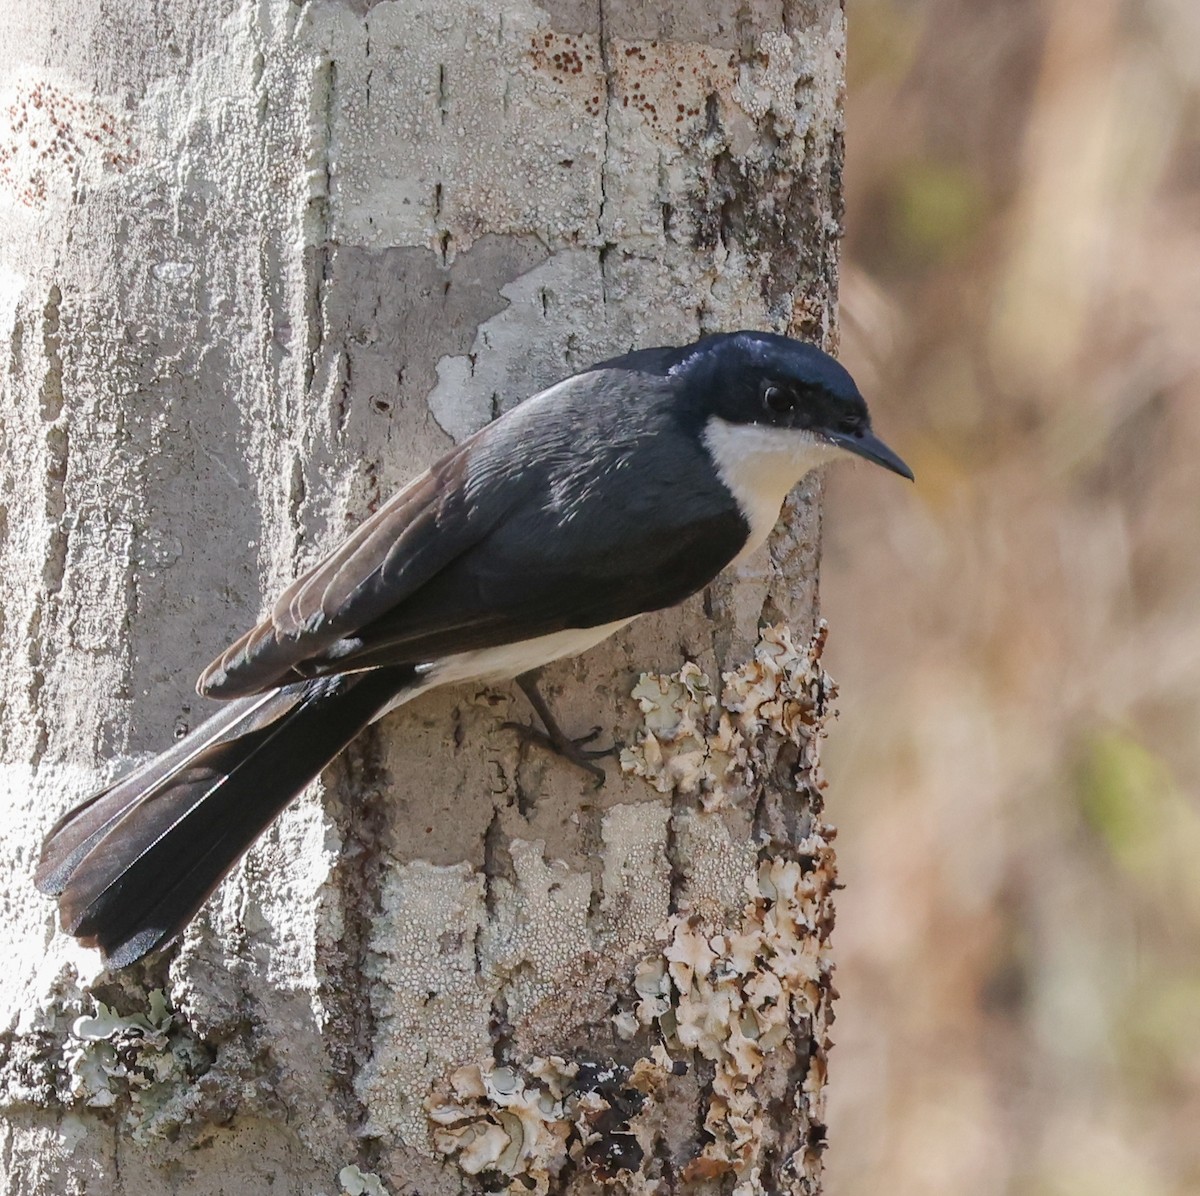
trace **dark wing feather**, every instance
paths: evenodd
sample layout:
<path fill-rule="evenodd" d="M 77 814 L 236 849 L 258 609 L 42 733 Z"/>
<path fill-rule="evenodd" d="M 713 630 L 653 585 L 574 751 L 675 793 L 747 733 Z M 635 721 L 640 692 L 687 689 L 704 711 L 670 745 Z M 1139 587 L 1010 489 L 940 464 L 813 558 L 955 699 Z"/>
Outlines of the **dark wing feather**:
<path fill-rule="evenodd" d="M 529 556 L 515 569 L 508 566 L 521 559 L 511 550 L 511 537 L 492 537 L 431 580 L 417 593 L 357 634 L 363 647 L 331 662 L 310 661 L 313 676 L 332 671 L 435 660 L 449 654 L 487 648 L 573 628 L 595 626 L 674 605 L 703 587 L 733 558 L 745 543 L 748 528 L 738 513 L 732 510 L 695 520 L 667 535 L 646 533 L 628 538 L 617 551 L 606 556 L 594 540 L 583 539 L 581 552 L 570 556 L 558 550 L 563 546 L 547 544 L 543 553 Z"/>
<path fill-rule="evenodd" d="M 695 430 L 681 427 L 668 376 L 623 368 L 581 374 L 529 400 L 477 433 L 390 500 L 322 564 L 289 587 L 266 620 L 234 645 L 201 676 L 202 693 L 229 698 L 307 677 L 393 664 L 421 664 L 446 655 L 623 619 L 674 604 L 708 583 L 743 547 L 749 530 L 730 495 L 719 483 Z"/>
<path fill-rule="evenodd" d="M 470 446 L 470 439 L 398 492 L 319 565 L 293 583 L 280 595 L 269 617 L 243 636 L 205 669 L 196 686 L 202 695 L 227 699 L 259 692 L 296 679 L 304 661 L 324 655 L 345 636 L 386 613 L 406 595 L 418 589 L 481 536 L 505 513 L 500 503 L 471 507 L 465 500 L 462 475 Z"/>

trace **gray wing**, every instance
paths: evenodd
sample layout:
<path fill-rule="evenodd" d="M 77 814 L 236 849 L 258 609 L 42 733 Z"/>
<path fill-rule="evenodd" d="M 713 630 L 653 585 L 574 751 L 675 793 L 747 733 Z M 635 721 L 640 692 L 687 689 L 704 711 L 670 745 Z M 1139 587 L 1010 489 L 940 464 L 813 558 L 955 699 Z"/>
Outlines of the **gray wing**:
<path fill-rule="evenodd" d="M 715 484 L 711 465 L 693 437 L 660 438 L 663 390 L 602 370 L 570 379 L 519 406 L 469 439 L 391 499 L 327 559 L 284 591 L 269 617 L 226 651 L 202 676 L 198 688 L 210 696 L 233 697 L 312 676 L 396 664 L 420 664 L 450 654 L 622 619 L 674 604 L 703 586 L 742 548 L 749 530 L 730 497 Z"/>
<path fill-rule="evenodd" d="M 204 670 L 196 687 L 205 696 L 228 698 L 258 692 L 295 679 L 297 665 L 335 650 L 347 636 L 388 612 L 396 603 L 422 586 L 481 537 L 505 513 L 499 501 L 490 506 L 467 503 L 462 480 L 470 438 L 427 471 L 402 488 L 323 561 L 290 585 L 278 598 L 269 616 L 238 640 Z"/>

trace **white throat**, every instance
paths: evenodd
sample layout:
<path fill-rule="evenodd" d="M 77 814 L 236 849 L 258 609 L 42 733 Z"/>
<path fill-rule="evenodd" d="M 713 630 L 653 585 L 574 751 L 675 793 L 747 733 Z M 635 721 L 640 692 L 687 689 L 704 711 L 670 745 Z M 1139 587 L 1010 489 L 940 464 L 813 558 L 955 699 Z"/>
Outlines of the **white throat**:
<path fill-rule="evenodd" d="M 705 442 L 721 480 L 734 497 L 751 530 L 747 544 L 735 559 L 735 563 L 753 552 L 767 537 L 778 520 L 783 501 L 792 488 L 809 472 L 840 454 L 840 450 L 805 430 L 732 423 L 712 416 L 704 433 Z"/>

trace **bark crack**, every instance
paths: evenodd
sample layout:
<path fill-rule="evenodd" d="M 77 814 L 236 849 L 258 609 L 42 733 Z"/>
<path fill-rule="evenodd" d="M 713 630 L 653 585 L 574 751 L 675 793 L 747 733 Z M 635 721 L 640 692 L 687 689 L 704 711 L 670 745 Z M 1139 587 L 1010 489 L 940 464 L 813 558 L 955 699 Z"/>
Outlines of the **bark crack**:
<path fill-rule="evenodd" d="M 607 307 L 608 299 L 607 276 L 607 259 L 615 244 L 608 239 L 607 226 L 607 211 L 609 199 L 607 185 L 612 137 L 612 119 L 616 100 L 615 93 L 616 82 L 609 55 L 609 39 L 604 0 L 597 0 L 598 28 L 598 48 L 601 66 L 605 79 L 605 99 L 603 125 L 603 141 L 599 174 L 600 202 L 596 224 L 597 238 L 599 243 L 598 260 L 601 287 L 602 303 Z"/>
<path fill-rule="evenodd" d="M 309 330 L 306 358 L 304 364 L 304 391 L 311 395 L 325 341 L 325 317 L 332 265 L 332 191 L 333 185 L 332 146 L 334 138 L 337 72 L 336 62 L 327 59 L 319 68 L 314 79 L 314 90 L 322 101 L 319 116 L 321 147 L 323 153 L 321 194 L 312 199 L 309 210 L 312 223 L 316 225 L 314 238 L 315 258 L 307 305 Z"/>
<path fill-rule="evenodd" d="M 50 739 L 49 723 L 42 705 L 42 695 L 46 681 L 46 653 L 42 645 L 52 642 L 51 630 L 66 571 L 70 539 L 69 524 L 66 518 L 66 480 L 69 468 L 70 440 L 67 430 L 62 424 L 53 424 L 47 430 L 45 438 L 46 462 L 44 485 L 44 509 L 49 528 L 42 571 L 42 585 L 30 620 L 28 658 L 32 672 L 27 689 L 35 733 L 31 762 L 36 767 L 45 756 Z M 56 413 L 61 413 L 61 389 Z M 52 288 L 52 298 L 58 289 Z"/>
<path fill-rule="evenodd" d="M 43 349 L 47 364 L 40 395 L 42 418 L 49 423 L 54 422 L 61 413 L 64 399 L 62 385 L 63 364 L 61 354 L 61 313 L 62 291 L 54 283 L 50 288 L 46 304 L 43 309 Z"/>
<path fill-rule="evenodd" d="M 374 1052 L 378 1017 L 373 992 L 361 983 L 374 953 L 373 928 L 381 908 L 383 879 L 388 857 L 386 802 L 390 785 L 383 739 L 376 723 L 360 733 L 335 766 L 335 784 L 341 807 L 342 851 L 330 882 L 341 898 L 343 930 L 338 940 L 328 945 L 325 962 L 325 1002 L 330 1011 L 328 1035 L 333 1097 L 347 1123 L 365 1127 L 370 1112 L 357 1093 L 355 1079 Z M 377 1164 L 381 1149 L 376 1141 L 360 1134 L 360 1165 L 369 1170 Z"/>

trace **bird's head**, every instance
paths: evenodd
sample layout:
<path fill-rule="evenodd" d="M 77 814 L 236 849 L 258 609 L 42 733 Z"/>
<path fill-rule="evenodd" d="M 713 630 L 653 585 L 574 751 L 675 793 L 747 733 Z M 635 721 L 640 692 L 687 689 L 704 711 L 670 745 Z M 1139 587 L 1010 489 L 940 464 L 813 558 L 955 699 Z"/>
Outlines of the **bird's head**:
<path fill-rule="evenodd" d="M 873 433 L 867 406 L 852 377 L 837 361 L 811 344 L 764 332 L 743 331 L 709 337 L 697 343 L 671 372 L 685 381 L 703 417 L 717 428 L 727 445 L 754 444 L 758 453 L 776 447 L 814 465 L 844 452 L 861 457 L 911 480 L 914 476 L 904 461 Z M 751 429 L 739 438 L 738 429 Z"/>

